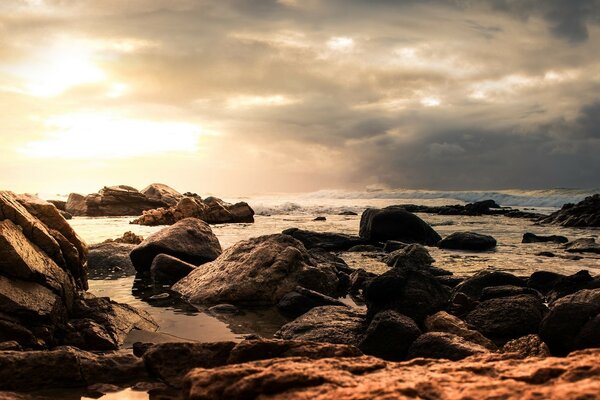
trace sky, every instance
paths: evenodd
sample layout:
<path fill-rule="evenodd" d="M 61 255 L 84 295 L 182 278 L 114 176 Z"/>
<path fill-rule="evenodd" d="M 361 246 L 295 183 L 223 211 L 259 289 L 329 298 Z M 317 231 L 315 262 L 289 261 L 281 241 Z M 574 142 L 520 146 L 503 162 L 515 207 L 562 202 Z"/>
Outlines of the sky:
<path fill-rule="evenodd" d="M 106 185 L 126 184 L 141 188 L 152 182 L 164 182 L 179 190 L 228 195 L 378 187 L 453 190 L 520 188 L 600 188 L 600 0 L 193 0 L 1 0 L 0 5 L 0 188 L 21 192 L 92 193 Z"/>

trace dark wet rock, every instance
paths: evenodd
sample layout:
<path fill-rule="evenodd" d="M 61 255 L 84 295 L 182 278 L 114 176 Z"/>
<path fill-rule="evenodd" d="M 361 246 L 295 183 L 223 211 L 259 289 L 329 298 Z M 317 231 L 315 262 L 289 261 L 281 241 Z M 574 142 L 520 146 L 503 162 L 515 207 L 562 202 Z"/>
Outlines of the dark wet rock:
<path fill-rule="evenodd" d="M 450 274 L 438 275 L 434 275 L 436 280 L 443 285 L 448 287 L 450 288 L 454 288 L 465 280 L 465 278 L 463 277 L 451 275 L 451 272 Z"/>
<path fill-rule="evenodd" d="M 511 274 L 504 272 L 489 270 L 482 270 L 465 280 L 460 284 L 455 287 L 454 292 L 461 292 L 474 299 L 479 299 L 484 288 L 494 286 L 506 286 L 504 285 L 519 286 L 524 287 L 526 284 L 524 280 Z"/>
<path fill-rule="evenodd" d="M 366 354 L 376 356 L 388 360 L 394 361 L 403 360 L 406 356 L 409 347 L 421 334 L 419 327 L 412 319 L 393 310 L 385 310 L 376 314 L 371 321 L 359 344 L 359 348 Z"/>
<path fill-rule="evenodd" d="M 58 200 L 48 200 L 48 203 L 50 203 L 54 205 L 59 211 L 66 211 L 66 201 Z"/>
<path fill-rule="evenodd" d="M 192 303 L 205 304 L 225 303 L 255 305 L 275 305 L 285 295 L 299 286 L 327 295 L 335 296 L 339 287 L 338 268 L 334 265 L 320 262 L 313 257 L 299 241 L 288 235 L 282 234 L 274 234 L 239 242 L 229 248 L 216 260 L 196 269 L 171 288 Z"/>
<path fill-rule="evenodd" d="M 596 314 L 596 316 L 587 321 L 580 330 L 574 340 L 574 349 L 600 348 L 600 314 Z"/>
<path fill-rule="evenodd" d="M 429 332 L 420 336 L 413 342 L 408 351 L 408 359 L 421 357 L 423 358 L 446 359 L 453 361 L 460 360 L 473 355 L 487 353 L 490 351 L 482 346 L 472 342 L 468 341 L 461 337 L 450 333 L 440 332 Z"/>
<path fill-rule="evenodd" d="M 548 301 L 552 302 L 562 297 L 576 292 L 583 289 L 589 289 L 600 288 L 600 277 L 593 278 L 590 274 L 588 270 L 582 270 L 572 275 L 566 276 L 562 276 L 556 280 L 552 288 L 547 294 Z"/>
<path fill-rule="evenodd" d="M 409 245 L 408 243 L 393 240 L 389 240 L 385 242 L 383 249 L 383 250 L 388 253 L 394 252 L 394 251 L 403 249 Z"/>
<path fill-rule="evenodd" d="M 507 297 L 495 298 L 483 301 L 476 306 L 475 309 L 468 314 L 464 320 L 487 337 L 497 342 L 501 342 L 516 338 L 533 333 L 537 333 L 540 324 L 547 310 L 546 306 L 543 303 L 537 296 L 527 295 L 518 295 Z"/>
<path fill-rule="evenodd" d="M 516 286 L 510 285 L 503 285 L 501 286 L 493 286 L 484 288 L 481 293 L 480 300 L 482 301 L 491 299 L 496 298 L 507 297 L 521 295 L 532 295 L 538 297 L 541 301 L 543 296 L 539 292 L 534 289 L 527 287 Z"/>
<path fill-rule="evenodd" d="M 586 347 L 593 347 L 594 341 L 596 346 L 600 346 L 597 331 L 591 335 L 591 340 L 577 343 L 581 332 L 585 335 L 584 327 L 598 316 L 600 309 L 600 289 L 585 289 L 563 297 L 550 305 L 550 311 L 545 317 L 541 323 L 539 333 L 541 338 L 548 346 L 553 354 L 558 355 L 564 355 L 573 350 Z"/>
<path fill-rule="evenodd" d="M 150 269 L 152 278 L 155 282 L 174 283 L 183 278 L 193 271 L 196 267 L 195 265 L 182 261 L 175 257 L 161 253 L 156 256 L 153 261 Z"/>
<path fill-rule="evenodd" d="M 175 387 L 181 387 L 182 381 L 187 372 L 195 368 L 209 368 L 252 361 L 285 357 L 305 357 L 309 359 L 316 359 L 332 357 L 350 357 L 362 355 L 356 347 L 344 345 L 281 340 L 258 339 L 256 340 L 245 340 L 237 344 L 233 342 L 195 343 L 166 343 L 153 345 L 145 349 L 143 353 L 143 360 L 148 370 L 153 377 L 164 381 Z"/>
<path fill-rule="evenodd" d="M 89 279 L 98 279 L 117 278 L 135 275 L 136 271 L 129 256 L 135 245 L 115 242 L 106 242 L 90 246 L 88 256 L 88 271 Z"/>
<path fill-rule="evenodd" d="M 565 275 L 549 271 L 536 271 L 531 275 L 527 281 L 527 286 L 536 290 L 545 295 L 549 292 L 560 279 L 565 277 Z"/>
<path fill-rule="evenodd" d="M 600 244 L 596 243 L 595 238 L 580 238 L 582 239 L 577 239 L 566 244 L 565 245 L 565 251 L 572 253 L 593 253 L 600 254 Z"/>
<path fill-rule="evenodd" d="M 146 272 L 150 270 L 152 262 L 157 255 L 162 253 L 167 254 L 194 265 L 200 265 L 215 260 L 221 253 L 221 247 L 218 240 L 207 223 L 195 218 L 186 218 L 149 236 L 139 245 L 134 248 L 130 254 L 131 259 L 134 266 L 138 272 Z"/>
<path fill-rule="evenodd" d="M 65 211 L 59 210 L 59 212 L 64 219 L 67 220 L 71 220 L 73 217 L 73 215 Z"/>
<path fill-rule="evenodd" d="M 547 345 L 545 344 L 537 334 L 532 334 L 508 341 L 502 348 L 500 352 L 507 353 L 516 353 L 520 358 L 535 357 L 548 357 L 551 355 Z"/>
<path fill-rule="evenodd" d="M 141 191 L 147 198 L 158 201 L 162 202 L 169 206 L 173 206 L 177 204 L 180 199 L 184 196 L 178 192 L 174 189 L 164 184 L 155 183 L 148 186 Z"/>
<path fill-rule="evenodd" d="M 441 240 L 438 244 L 439 247 L 445 249 L 477 251 L 485 251 L 490 250 L 496 247 L 496 241 L 492 236 L 471 232 L 455 232 Z"/>
<path fill-rule="evenodd" d="M 451 297 L 449 311 L 458 316 L 463 317 L 475 308 L 478 303 L 478 301 L 461 292 L 455 290 L 458 285 L 454 289 Z"/>
<path fill-rule="evenodd" d="M 522 243 L 543 243 L 547 242 L 558 243 L 566 243 L 570 240 L 564 236 L 557 235 L 543 236 L 534 234 L 529 232 L 524 234 L 522 239 Z"/>
<path fill-rule="evenodd" d="M 600 194 L 596 194 L 588 197 L 576 204 L 566 204 L 559 210 L 543 218 L 541 218 L 539 222 L 543 223 L 556 224 L 568 227 L 600 227 Z"/>
<path fill-rule="evenodd" d="M 364 240 L 357 236 L 326 232 L 316 232 L 304 230 L 296 228 L 291 228 L 283 231 L 282 233 L 293 237 L 303 243 L 307 249 L 320 248 L 331 251 L 345 251 L 357 245 L 365 244 Z"/>
<path fill-rule="evenodd" d="M 418 244 L 412 244 L 400 249 L 392 252 L 388 254 L 384 261 L 389 267 L 408 268 L 426 268 L 436 261 L 431 256 L 426 248 Z"/>
<path fill-rule="evenodd" d="M 375 357 L 329 358 L 318 360 L 303 358 L 283 358 L 231 365 L 212 369 L 195 369 L 186 377 L 183 392 L 185 397 L 193 400 L 212 399 L 346 399 L 360 400 L 413 398 L 423 399 L 596 399 L 600 385 L 597 380 L 599 349 L 575 353 L 566 358 L 531 358 L 516 360 L 501 354 L 479 354 L 463 360 L 450 363 L 429 359 L 422 359 L 403 362 L 386 362 Z"/>
<path fill-rule="evenodd" d="M 314 217 L 313 221 L 326 221 L 327 219 L 327 218 L 323 216 L 319 216 L 315 218 Z"/>
<path fill-rule="evenodd" d="M 352 211 L 343 211 L 338 214 L 339 215 L 350 216 L 354 216 L 359 215 L 356 212 Z"/>
<path fill-rule="evenodd" d="M 370 272 L 368 272 L 363 269 L 356 269 L 350 276 L 350 282 L 349 293 L 357 293 L 363 290 L 370 281 L 378 275 Z"/>
<path fill-rule="evenodd" d="M 114 239 L 108 239 L 103 242 L 104 243 L 120 243 L 137 245 L 143 242 L 144 238 L 130 231 L 126 231 L 121 237 Z"/>
<path fill-rule="evenodd" d="M 352 247 L 347 250 L 349 252 L 380 252 L 382 249 L 379 247 L 372 245 L 357 245 Z"/>
<path fill-rule="evenodd" d="M 234 305 L 230 304 L 227 304 L 223 303 L 225 304 L 220 304 L 213 306 L 208 309 L 209 312 L 215 314 L 238 314 L 240 313 L 240 309 Z"/>
<path fill-rule="evenodd" d="M 360 237 L 371 242 L 384 242 L 390 240 L 401 241 L 411 243 L 419 243 L 425 245 L 434 245 L 442 238 L 427 223 L 417 216 L 401 207 L 395 206 L 392 206 L 380 209 L 369 208 L 362 213 L 360 224 Z"/>
<path fill-rule="evenodd" d="M 289 323 L 285 325 L 274 335 L 279 338 L 289 340 L 296 340 L 357 345 L 363 332 L 366 328 L 365 317 L 365 313 L 361 311 L 345 306 L 323 306 L 321 307 L 316 307 Z"/>
<path fill-rule="evenodd" d="M 535 254 L 536 256 L 549 257 L 554 257 L 557 256 L 553 253 L 548 251 L 543 251 Z"/>
<path fill-rule="evenodd" d="M 468 341 L 482 346 L 492 351 L 497 351 L 497 346 L 492 341 L 484 336 L 478 331 L 473 329 L 465 322 L 459 318 L 444 311 L 439 312 L 427 317 L 424 323 L 425 330 L 428 332 L 444 332 L 459 336 Z"/>
<path fill-rule="evenodd" d="M 307 312 L 311 309 L 315 307 L 331 305 L 346 306 L 345 304 L 338 300 L 320 293 L 298 286 L 293 291 L 285 294 L 277 304 L 278 310 L 284 315 L 295 318 Z"/>
<path fill-rule="evenodd" d="M 84 197 L 80 195 L 74 194 L 69 195 L 66 205 L 66 211 L 77 216 L 136 216 L 141 215 L 143 211 L 167 205 L 163 201 L 151 199 L 133 187 L 122 185 L 118 186 L 104 187 L 97 193 L 90 194 Z"/>
<path fill-rule="evenodd" d="M 364 291 L 365 300 L 368 306 L 369 316 L 371 317 L 383 310 L 391 309 L 408 316 L 420 323 L 425 317 L 443 309 L 447 306 L 450 295 L 448 288 L 442 285 L 429 273 L 409 268 L 394 268 L 371 280 L 366 287 Z"/>

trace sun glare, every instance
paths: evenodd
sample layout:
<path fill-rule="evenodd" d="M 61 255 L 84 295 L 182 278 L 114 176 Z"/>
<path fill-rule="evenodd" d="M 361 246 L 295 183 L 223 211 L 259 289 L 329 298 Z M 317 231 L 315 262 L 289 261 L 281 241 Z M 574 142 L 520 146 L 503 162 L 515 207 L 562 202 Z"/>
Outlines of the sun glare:
<path fill-rule="evenodd" d="M 162 122 L 146 120 L 129 119 L 119 116 L 95 113 L 80 113 L 56 116 L 46 120 L 47 131 L 44 139 L 28 143 L 18 150 L 24 155 L 34 158 L 95 159 L 123 158 L 172 152 L 187 153 L 193 153 L 197 151 L 200 137 L 207 134 L 200 127 L 194 124 L 181 122 Z"/>

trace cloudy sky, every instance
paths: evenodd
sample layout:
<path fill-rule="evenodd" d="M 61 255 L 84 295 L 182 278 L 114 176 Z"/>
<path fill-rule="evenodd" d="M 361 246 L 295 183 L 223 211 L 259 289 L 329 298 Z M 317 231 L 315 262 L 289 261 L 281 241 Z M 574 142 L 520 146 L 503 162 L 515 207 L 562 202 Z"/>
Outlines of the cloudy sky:
<path fill-rule="evenodd" d="M 600 188 L 600 0 L 216 0 L 1 0 L 0 5 L 0 187 L 20 192 L 92 192 L 105 185 L 129 184 L 140 188 L 151 182 L 165 182 L 185 192 L 233 194 L 342 188 L 360 189 L 372 184 L 397 188 L 466 189 L 571 187 Z"/>

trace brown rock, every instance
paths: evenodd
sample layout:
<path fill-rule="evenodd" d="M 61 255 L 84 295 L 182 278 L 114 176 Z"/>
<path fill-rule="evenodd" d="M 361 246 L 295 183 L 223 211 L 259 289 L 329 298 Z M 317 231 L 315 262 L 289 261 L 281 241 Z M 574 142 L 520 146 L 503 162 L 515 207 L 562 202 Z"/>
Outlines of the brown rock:
<path fill-rule="evenodd" d="M 176 205 L 179 200 L 184 196 L 178 192 L 174 189 L 164 184 L 155 183 L 148 186 L 140 192 L 150 199 L 163 202 L 170 206 Z"/>
<path fill-rule="evenodd" d="M 547 346 L 538 335 L 532 334 L 516 339 L 511 340 L 504 345 L 501 350 L 504 353 L 516 353 L 520 358 L 533 357 L 547 357 L 551 355 Z"/>
<path fill-rule="evenodd" d="M 444 332 L 453 334 L 461 337 L 468 341 L 478 344 L 492 351 L 496 351 L 497 349 L 496 345 L 490 340 L 477 331 L 469 328 L 466 322 L 465 322 L 459 318 L 444 311 L 441 311 L 426 318 L 424 324 L 427 332 Z"/>
<path fill-rule="evenodd" d="M 488 349 L 454 334 L 443 332 L 429 332 L 420 336 L 413 342 L 408 350 L 408 359 L 418 357 L 427 358 L 446 359 L 454 361 L 459 360 L 477 354 L 489 353 Z"/>

